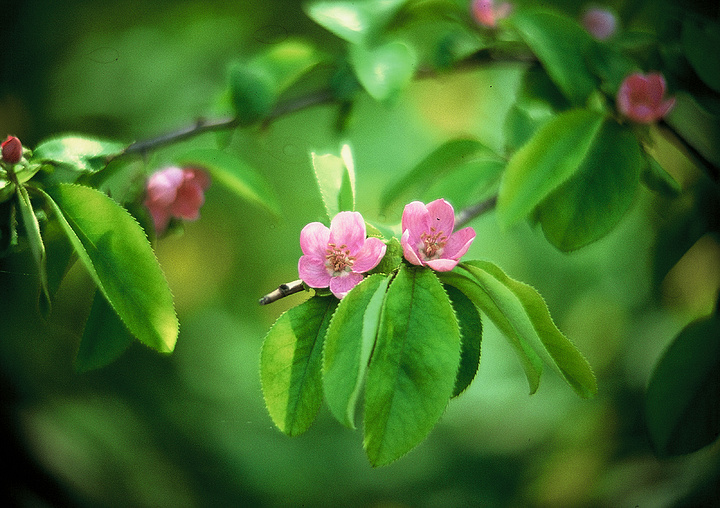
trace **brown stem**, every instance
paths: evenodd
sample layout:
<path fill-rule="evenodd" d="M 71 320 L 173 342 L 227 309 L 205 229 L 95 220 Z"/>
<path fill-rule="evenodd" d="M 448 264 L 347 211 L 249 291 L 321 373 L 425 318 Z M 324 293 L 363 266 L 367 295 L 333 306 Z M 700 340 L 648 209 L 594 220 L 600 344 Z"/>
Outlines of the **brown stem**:
<path fill-rule="evenodd" d="M 278 288 L 262 297 L 259 301 L 259 305 L 265 305 L 274 302 L 283 298 L 302 291 L 304 290 L 304 286 L 302 280 L 296 280 L 288 283 L 281 284 Z"/>
<path fill-rule="evenodd" d="M 455 227 L 459 228 L 464 226 L 473 219 L 491 210 L 496 206 L 497 200 L 497 196 L 492 196 L 491 198 L 477 203 L 461 210 L 456 214 L 455 223 Z"/>

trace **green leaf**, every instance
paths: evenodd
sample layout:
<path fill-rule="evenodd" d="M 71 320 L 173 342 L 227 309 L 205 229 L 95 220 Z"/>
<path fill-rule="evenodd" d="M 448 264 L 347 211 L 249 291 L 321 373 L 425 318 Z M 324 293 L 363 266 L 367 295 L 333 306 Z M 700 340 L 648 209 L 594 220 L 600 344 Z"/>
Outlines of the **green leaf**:
<path fill-rule="evenodd" d="M 344 40 L 354 44 L 358 44 L 377 35 L 407 0 L 367 0 L 365 1 L 321 1 L 310 3 L 306 10 L 307 15 L 317 23 Z"/>
<path fill-rule="evenodd" d="M 291 436 L 299 435 L 307 430 L 314 420 L 322 403 L 323 396 L 322 375 L 322 353 L 324 340 L 332 316 L 338 304 L 336 297 L 321 297 L 315 296 L 282 314 L 265 337 L 261 353 L 261 376 L 262 388 L 266 406 L 273 421 L 282 432 Z"/>
<path fill-rule="evenodd" d="M 47 269 L 47 262 L 45 246 L 41 235 L 39 223 L 31 203 L 27 190 L 23 184 L 16 184 L 18 201 L 18 206 L 27 237 L 31 252 L 35 261 L 38 271 L 42 296 L 40 307 L 43 314 L 48 315 L 50 308 L 50 296 Z"/>
<path fill-rule="evenodd" d="M 418 198 L 420 194 L 428 189 L 439 181 L 446 180 L 446 176 L 469 167 L 473 168 L 486 163 L 494 167 L 503 163 L 501 159 L 482 143 L 472 138 L 457 138 L 446 142 L 434 150 L 424 158 L 402 178 L 384 192 L 380 200 L 381 211 L 386 211 L 390 207 L 399 203 L 406 203 L 413 198 Z M 463 179 L 463 185 L 467 188 L 469 180 Z"/>
<path fill-rule="evenodd" d="M 720 116 L 703 107 L 693 96 L 687 93 L 679 92 L 676 96 L 675 105 L 670 113 L 665 119 L 680 136 L 703 156 L 716 166 L 720 166 L 720 121 Z"/>
<path fill-rule="evenodd" d="M 641 169 L 647 164 L 634 133 L 630 129 L 611 120 L 605 122 L 596 137 L 574 176 L 550 194 L 536 209 L 536 215 L 548 240 L 559 249 L 566 252 L 578 249 L 603 237 L 617 225 L 631 206 L 639 185 Z"/>
<path fill-rule="evenodd" d="M 134 339 L 114 310 L 100 292 L 96 290 L 89 317 L 86 323 L 75 361 L 75 369 L 79 372 L 85 372 L 103 367 L 115 361 L 130 345 Z"/>
<path fill-rule="evenodd" d="M 696 73 L 705 84 L 716 92 L 720 93 L 720 68 L 716 53 L 707 49 L 720 47 L 720 24 L 712 20 L 688 16 L 683 23 L 681 39 L 684 53 Z"/>
<path fill-rule="evenodd" d="M 514 154 L 508 163 L 499 192 L 497 210 L 500 223 L 507 227 L 516 223 L 524 218 L 555 189 L 570 178 L 579 168 L 603 123 L 603 114 L 588 110 L 576 109 L 561 113 L 543 125 L 528 142 Z"/>
<path fill-rule="evenodd" d="M 594 42 L 590 34 L 573 19 L 557 12 L 543 9 L 527 9 L 519 11 L 508 20 L 538 58 L 549 75 L 567 98 L 576 106 L 583 106 L 591 93 L 596 89 L 597 81 L 587 66 L 588 56 Z"/>
<path fill-rule="evenodd" d="M 589 398 L 597 393 L 596 379 L 588 362 L 574 345 L 555 325 L 543 298 L 535 289 L 528 285 L 510 278 L 498 267 L 490 262 L 478 261 L 470 261 L 462 264 L 462 268 L 466 270 L 472 275 L 491 297 L 498 307 L 510 321 L 514 323 L 515 328 L 531 343 L 535 343 L 544 348 L 552 361 L 568 384 L 583 398 Z"/>
<path fill-rule="evenodd" d="M 457 288 L 471 300 L 473 304 L 488 316 L 514 349 L 523 369 L 528 382 L 531 395 L 537 391 L 542 371 L 542 361 L 529 342 L 534 333 L 529 330 L 529 325 L 526 320 L 512 313 L 505 315 L 506 310 L 503 305 L 506 300 L 513 301 L 508 289 L 503 291 L 501 287 L 499 295 L 483 286 L 469 272 L 462 273 L 458 270 L 451 272 L 440 272 L 439 276 L 443 283 Z"/>
<path fill-rule="evenodd" d="M 379 264 L 368 273 L 374 274 L 377 273 L 386 274 L 392 274 L 397 270 L 403 261 L 404 257 L 403 249 L 401 243 L 395 236 L 391 236 L 386 242 L 386 246 L 387 246 L 385 255 Z M 369 227 L 367 231 L 371 231 Z"/>
<path fill-rule="evenodd" d="M 184 154 L 177 158 L 178 163 L 185 166 L 197 166 L 208 170 L 213 180 L 243 199 L 266 210 L 275 216 L 281 216 L 279 201 L 266 179 L 243 159 L 233 154 L 221 150 L 211 149 L 195 149 Z"/>
<path fill-rule="evenodd" d="M 372 465 L 377 466 L 388 464 L 406 453 L 422 441 L 440 418 L 453 392 L 460 359 L 460 331 L 449 299 L 434 273 L 428 268 L 402 267 L 392 282 L 387 293 L 375 350 L 367 372 L 364 441 L 365 449 Z"/>
<path fill-rule="evenodd" d="M 228 76 L 231 97 L 238 121 L 240 126 L 249 126 L 267 116 L 271 111 L 276 101 L 273 78 L 267 69 L 255 67 L 242 63 L 234 63 L 229 67 Z"/>
<path fill-rule="evenodd" d="M 333 317 L 327 332 L 323 355 L 323 383 L 326 403 L 337 420 L 350 428 L 355 428 L 354 420 L 356 402 L 364 381 L 366 371 L 375 342 L 380 321 L 382 307 L 390 278 L 377 273 L 366 278 L 342 299 Z"/>
<path fill-rule="evenodd" d="M 91 188 L 76 185 L 62 184 L 47 190 L 47 201 L 79 257 L 104 296 L 131 333 L 144 344 L 161 352 L 171 352 L 174 348 L 178 332 L 178 324 L 169 287 L 144 231 L 127 211 L 107 196 Z"/>
<path fill-rule="evenodd" d="M 453 393 L 454 398 L 466 390 L 474 379 L 478 371 L 481 355 L 482 323 L 479 311 L 467 296 L 455 287 L 446 284 L 445 289 L 450 299 L 458 320 L 461 336 L 461 356 L 460 365 Z"/>
<path fill-rule="evenodd" d="M 680 183 L 657 162 L 654 158 L 645 153 L 647 164 L 642 168 L 641 179 L 642 183 L 650 189 L 667 197 L 676 198 L 682 191 L 682 187 Z"/>
<path fill-rule="evenodd" d="M 94 173 L 104 168 L 109 157 L 121 153 L 125 147 L 120 143 L 97 138 L 74 135 L 64 135 L 45 140 L 38 145 L 33 152 L 32 162 L 46 162 L 83 173 Z"/>
<path fill-rule="evenodd" d="M 646 416 L 650 437 L 659 456 L 670 456 L 691 453 L 717 440 L 720 433 L 720 350 L 720 318 L 716 315 L 690 324 L 677 336 L 658 363 L 651 377 L 646 395 Z"/>
<path fill-rule="evenodd" d="M 316 66 L 323 59 L 314 47 L 303 41 L 291 39 L 273 46 L 246 62 L 236 62 L 229 67 L 229 80 L 231 97 L 241 126 L 250 125 L 265 117 L 270 113 L 278 98 L 284 91 Z"/>
<path fill-rule="evenodd" d="M 417 63 L 417 57 L 414 51 L 405 43 L 398 41 L 392 41 L 379 46 L 370 47 L 363 45 L 355 45 L 350 48 L 350 61 L 360 82 L 371 97 L 379 101 L 392 100 L 408 85 L 414 76 Z"/>
<path fill-rule="evenodd" d="M 340 157 L 333 154 L 318 155 L 315 152 L 311 153 L 312 162 L 322 199 L 329 219 L 332 219 L 339 211 L 355 211 L 355 174 L 351 148 L 347 144 L 342 147 Z"/>

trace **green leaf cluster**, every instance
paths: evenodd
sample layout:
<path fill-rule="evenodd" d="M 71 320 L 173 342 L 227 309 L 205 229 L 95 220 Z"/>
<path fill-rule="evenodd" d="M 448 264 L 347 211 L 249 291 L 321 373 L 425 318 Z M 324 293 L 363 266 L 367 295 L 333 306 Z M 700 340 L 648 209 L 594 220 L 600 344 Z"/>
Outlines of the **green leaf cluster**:
<path fill-rule="evenodd" d="M 428 268 L 403 264 L 394 272 L 369 275 L 339 302 L 331 296 L 315 296 L 282 314 L 265 338 L 261 356 L 261 379 L 266 405 L 273 421 L 281 431 L 289 435 L 296 435 L 308 430 L 324 400 L 332 415 L 345 426 L 355 429 L 357 407 L 364 389 L 363 444 L 372 466 L 380 466 L 393 462 L 423 441 L 441 417 L 449 400 L 463 392 L 475 377 L 479 366 L 483 325 L 481 315 L 487 315 L 505 335 L 516 351 L 525 370 L 532 393 L 537 390 L 542 369 L 541 353 L 580 396 L 586 398 L 597 394 L 597 385 L 590 366 L 573 344 L 557 329 L 542 298 L 533 288 L 508 277 L 494 264 L 476 261 L 463 264 L 453 272 L 436 273 Z"/>

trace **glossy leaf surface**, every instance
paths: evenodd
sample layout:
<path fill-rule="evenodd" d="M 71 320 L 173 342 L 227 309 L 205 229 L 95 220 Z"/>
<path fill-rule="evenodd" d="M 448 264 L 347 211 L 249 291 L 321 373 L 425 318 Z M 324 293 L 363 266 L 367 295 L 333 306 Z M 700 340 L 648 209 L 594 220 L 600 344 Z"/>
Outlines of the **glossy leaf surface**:
<path fill-rule="evenodd" d="M 528 9 L 519 11 L 509 20 L 540 61 L 551 78 L 569 100 L 577 106 L 584 106 L 588 97 L 595 89 L 597 84 L 595 78 L 587 66 L 588 54 L 594 42 L 589 33 L 571 18 L 554 11 L 542 9 Z"/>
<path fill-rule="evenodd" d="M 61 165 L 80 172 L 94 173 L 104 168 L 108 157 L 122 152 L 124 145 L 116 142 L 89 137 L 70 135 L 50 138 L 40 143 L 33 152 L 33 160 L 49 162 L 57 165 Z"/>
<path fill-rule="evenodd" d="M 380 466 L 394 461 L 416 446 L 424 439 L 440 418 L 453 392 L 460 359 L 460 331 L 449 298 L 434 273 L 428 268 L 402 267 L 387 291 L 376 347 L 367 372 L 364 445 L 372 466 Z"/>
<path fill-rule="evenodd" d="M 375 342 L 380 322 L 381 312 L 389 280 L 387 276 L 377 274 L 368 277 L 346 295 L 340 303 L 328 328 L 323 355 L 323 383 L 326 402 L 332 413 L 339 421 L 348 427 L 355 428 L 354 420 L 356 403 L 365 378 L 366 371 Z"/>
<path fill-rule="evenodd" d="M 415 73 L 418 58 L 412 48 L 400 41 L 392 41 L 382 45 L 370 47 L 362 45 L 355 45 L 350 48 L 350 60 L 358 79 L 370 96 L 380 101 L 395 98 L 410 82 Z"/>
<path fill-rule="evenodd" d="M 520 334 L 524 336 L 529 343 L 538 345 L 544 349 L 567 383 L 583 398 L 590 398 L 598 392 L 595 377 L 589 364 L 572 342 L 557 328 L 543 299 L 535 289 L 528 285 L 510 278 L 498 267 L 490 262 L 480 261 L 470 261 L 462 264 L 462 268 L 468 271 L 477 281 Z"/>
<path fill-rule="evenodd" d="M 174 348 L 178 332 L 178 323 L 169 287 L 144 231 L 127 211 L 107 196 L 91 188 L 75 185 L 62 184 L 48 190 L 48 202 L 80 259 L 107 300 L 131 333 L 143 343 L 161 352 L 171 352 Z"/>
<path fill-rule="evenodd" d="M 513 225 L 524 218 L 553 191 L 576 173 L 595 139 L 603 121 L 602 114 L 589 110 L 575 109 L 560 114 L 543 125 L 525 145 L 516 152 L 508 162 L 499 193 L 497 209 L 500 222 L 506 226 Z"/>
<path fill-rule="evenodd" d="M 453 397 L 457 396 L 467 389 L 476 376 L 480 364 L 482 333 L 482 323 L 480 313 L 469 298 L 453 286 L 446 285 L 445 287 L 458 320 L 461 337 L 461 360 L 454 390 Z"/>
<path fill-rule="evenodd" d="M 575 174 L 551 194 L 537 207 L 536 216 L 548 240 L 560 250 L 569 251 L 580 248 L 601 238 L 614 228 L 630 208 L 638 189 L 641 169 L 647 164 L 635 136 L 631 130 L 612 121 L 606 121 L 601 128 Z"/>
<path fill-rule="evenodd" d="M 306 432 L 314 420 L 323 401 L 322 369 L 322 353 L 324 340 L 332 316 L 339 302 L 334 296 L 324 297 L 315 296 L 282 314 L 266 336 L 262 347 L 260 368 L 262 388 L 266 406 L 273 421 L 283 433 L 293 436 Z"/>
<path fill-rule="evenodd" d="M 350 1 L 318 1 L 309 4 L 306 10 L 309 17 L 322 26 L 339 37 L 353 44 L 358 44 L 371 37 L 381 30 L 397 11 L 408 0 L 369 0 L 364 2 Z"/>

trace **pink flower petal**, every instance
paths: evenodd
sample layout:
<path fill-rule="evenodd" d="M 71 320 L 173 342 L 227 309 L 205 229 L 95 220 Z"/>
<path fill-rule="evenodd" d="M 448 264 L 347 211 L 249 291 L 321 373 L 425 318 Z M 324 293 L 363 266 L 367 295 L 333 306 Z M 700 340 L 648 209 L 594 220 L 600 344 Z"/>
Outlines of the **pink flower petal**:
<path fill-rule="evenodd" d="M 405 206 L 402 217 L 401 225 L 403 233 L 409 230 L 409 243 L 416 246 L 421 240 L 420 235 L 425 232 L 429 232 L 431 222 L 429 213 L 425 205 L 419 201 L 413 201 Z"/>
<path fill-rule="evenodd" d="M 426 261 L 427 266 L 428 266 L 434 270 L 439 271 L 451 271 L 457 264 L 459 260 L 451 259 L 436 259 L 432 260 Z"/>
<path fill-rule="evenodd" d="M 470 227 L 466 227 L 456 232 L 451 236 L 446 245 L 443 252 L 443 258 L 458 260 L 465 254 L 474 240 L 476 235 L 474 229 Z"/>
<path fill-rule="evenodd" d="M 352 270 L 358 273 L 363 273 L 375 268 L 382 259 L 386 251 L 386 245 L 378 238 L 371 237 L 367 238 L 363 246 L 356 254 Z"/>
<path fill-rule="evenodd" d="M 454 228 L 454 222 L 455 218 L 453 206 L 443 199 L 438 199 L 427 204 L 427 210 L 430 216 L 430 226 L 439 232 L 441 231 L 449 237 L 451 235 Z"/>
<path fill-rule="evenodd" d="M 662 75 L 658 73 L 651 73 L 647 75 L 647 90 L 646 90 L 648 102 L 653 105 L 658 105 L 661 103 L 666 87 L 665 81 Z"/>
<path fill-rule="evenodd" d="M 329 286 L 331 291 L 337 298 L 341 299 L 352 289 L 363 280 L 363 275 L 358 273 L 350 272 L 346 272 L 340 276 L 334 277 L 330 280 Z"/>
<path fill-rule="evenodd" d="M 325 264 L 323 259 L 310 256 L 301 256 L 298 262 L 298 272 L 301 279 L 309 286 L 315 288 L 323 288 L 329 285 L 331 280 L 331 276 Z"/>
<path fill-rule="evenodd" d="M 346 245 L 349 250 L 353 254 L 360 250 L 365 242 L 366 234 L 365 224 L 361 214 L 357 212 L 349 212 L 345 211 L 337 214 L 331 221 L 329 242 L 339 246 Z"/>
<path fill-rule="evenodd" d="M 325 257 L 330 235 L 330 231 L 326 226 L 319 222 L 311 222 L 302 229 L 300 236 L 300 244 L 302 251 L 305 255 L 315 256 L 321 258 Z"/>
<path fill-rule="evenodd" d="M 185 181 L 177 190 L 176 198 L 170 207 L 171 216 L 188 220 L 196 220 L 199 216 L 199 210 L 204 202 L 204 191 L 196 182 L 190 181 Z"/>
<path fill-rule="evenodd" d="M 406 260 L 415 265 L 421 266 L 424 263 L 419 258 L 417 246 L 410 243 L 410 230 L 405 230 L 401 238 L 401 243 L 403 250 L 404 256 Z"/>

